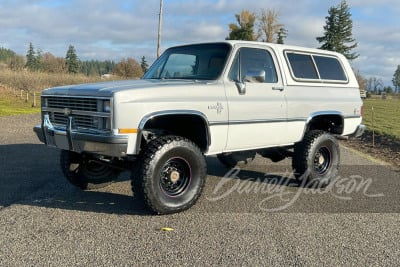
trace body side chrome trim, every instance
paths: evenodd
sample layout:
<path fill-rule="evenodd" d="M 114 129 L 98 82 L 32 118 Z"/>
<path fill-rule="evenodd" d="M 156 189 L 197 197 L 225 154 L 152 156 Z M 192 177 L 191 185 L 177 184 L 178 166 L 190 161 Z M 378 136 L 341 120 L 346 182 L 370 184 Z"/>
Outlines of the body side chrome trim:
<path fill-rule="evenodd" d="M 232 125 L 249 124 L 253 124 L 272 123 L 280 123 L 285 122 L 283 123 L 290 122 L 306 122 L 306 119 L 308 118 L 302 118 L 298 117 L 300 118 L 293 118 L 289 119 L 283 118 L 271 119 L 267 119 L 247 120 L 242 120 L 222 121 L 213 121 L 209 123 L 210 126 L 227 125 Z"/>

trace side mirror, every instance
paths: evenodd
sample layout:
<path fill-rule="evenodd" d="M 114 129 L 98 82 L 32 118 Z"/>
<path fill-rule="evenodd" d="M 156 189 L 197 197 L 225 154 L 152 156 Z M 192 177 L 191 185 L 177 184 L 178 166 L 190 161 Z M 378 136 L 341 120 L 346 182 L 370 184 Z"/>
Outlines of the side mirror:
<path fill-rule="evenodd" d="M 246 75 L 245 77 L 245 81 L 255 83 L 261 83 L 265 82 L 266 78 L 266 74 L 265 70 L 249 70 Z"/>
<path fill-rule="evenodd" d="M 236 81 L 235 84 L 237 88 L 240 95 L 242 95 L 246 94 L 246 86 L 245 82 L 242 82 Z"/>

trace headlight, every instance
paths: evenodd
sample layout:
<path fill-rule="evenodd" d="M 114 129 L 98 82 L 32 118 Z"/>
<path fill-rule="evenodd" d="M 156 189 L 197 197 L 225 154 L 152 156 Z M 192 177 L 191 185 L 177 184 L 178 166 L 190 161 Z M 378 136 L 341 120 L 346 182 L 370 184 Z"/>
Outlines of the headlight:
<path fill-rule="evenodd" d="M 110 113 L 111 109 L 111 104 L 110 100 L 106 100 L 108 101 L 104 101 L 103 104 L 103 112 L 106 112 Z"/>

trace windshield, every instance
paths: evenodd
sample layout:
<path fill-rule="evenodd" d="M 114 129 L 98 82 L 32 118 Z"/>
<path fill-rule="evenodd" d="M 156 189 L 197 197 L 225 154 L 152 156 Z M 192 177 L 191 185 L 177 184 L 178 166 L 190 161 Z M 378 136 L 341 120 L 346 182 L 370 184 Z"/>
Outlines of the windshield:
<path fill-rule="evenodd" d="M 162 56 L 152 65 L 148 72 L 144 75 L 143 79 L 184 79 L 207 80 L 213 80 L 218 78 L 221 74 L 224 68 L 230 49 L 230 45 L 223 43 L 214 43 L 212 44 L 205 44 L 191 45 L 171 48 L 164 52 Z"/>

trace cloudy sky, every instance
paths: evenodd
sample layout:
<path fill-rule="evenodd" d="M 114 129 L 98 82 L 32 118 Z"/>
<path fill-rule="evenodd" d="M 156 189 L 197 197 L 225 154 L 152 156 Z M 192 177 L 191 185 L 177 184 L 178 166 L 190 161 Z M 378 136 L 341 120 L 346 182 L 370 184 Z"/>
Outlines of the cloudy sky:
<path fill-rule="evenodd" d="M 57 56 L 64 57 L 70 44 L 74 45 L 80 59 L 87 60 L 91 59 L 119 61 L 123 58 L 132 57 L 138 60 L 144 55 L 150 64 L 155 58 L 156 54 L 159 0 L 11 0 L 0 0 L 0 47 L 10 48 L 19 54 L 25 55 L 30 42 L 44 52 L 50 52 Z M 274 9 L 280 12 L 280 22 L 284 24 L 289 33 L 286 44 L 314 47 L 320 46 L 315 37 L 322 36 L 328 9 L 339 4 L 340 0 L 329 1 L 313 0 L 248 0 L 244 1 L 234 0 L 164 0 L 163 34 L 162 49 L 177 44 L 194 42 L 223 40 L 229 33 L 228 24 L 236 21 L 234 15 L 245 9 L 258 14 L 261 8 Z M 381 78 L 386 85 L 392 85 L 391 80 L 396 69 L 400 62 L 400 5 L 398 0 L 347 0 L 352 12 L 354 38 L 358 41 L 359 45 L 356 51 L 361 56 L 352 63 L 364 76 Z"/>

